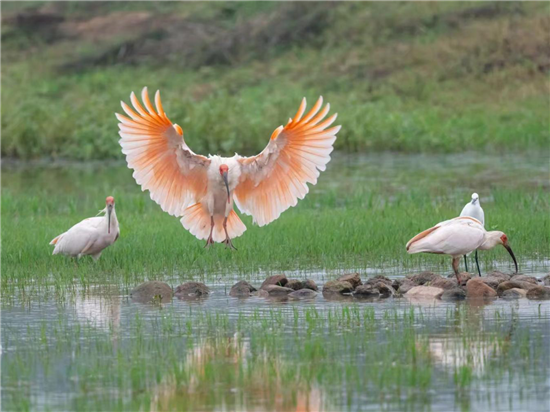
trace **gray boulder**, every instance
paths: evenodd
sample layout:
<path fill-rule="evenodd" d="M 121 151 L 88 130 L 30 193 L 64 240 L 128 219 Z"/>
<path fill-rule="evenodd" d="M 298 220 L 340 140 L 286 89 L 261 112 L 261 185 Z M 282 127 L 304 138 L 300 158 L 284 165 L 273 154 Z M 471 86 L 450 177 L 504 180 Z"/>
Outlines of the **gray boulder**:
<path fill-rule="evenodd" d="M 399 294 L 403 295 L 407 293 L 408 291 L 417 286 L 414 282 L 409 279 L 405 279 L 401 284 L 399 287 L 398 292 Z"/>
<path fill-rule="evenodd" d="M 432 272 L 426 271 L 413 275 L 408 275 L 406 278 L 408 279 L 416 285 L 423 285 L 429 282 L 433 282 L 437 279 L 441 278 L 441 276 Z"/>
<path fill-rule="evenodd" d="M 208 296 L 210 292 L 209 288 L 204 284 L 200 282 L 187 282 L 178 286 L 175 291 L 175 296 L 180 299 L 194 299 Z"/>
<path fill-rule="evenodd" d="M 307 279 L 304 282 L 304 287 L 311 290 L 316 291 L 318 291 L 318 288 L 316 284 L 313 280 Z"/>
<path fill-rule="evenodd" d="M 371 284 L 365 284 L 359 286 L 354 290 L 353 295 L 354 297 L 363 299 L 378 298 L 380 295 L 380 291 Z"/>
<path fill-rule="evenodd" d="M 534 300 L 546 300 L 550 299 L 550 287 L 542 286 L 535 286 L 535 287 L 527 291 L 526 297 L 529 299 Z"/>
<path fill-rule="evenodd" d="M 251 296 L 252 292 L 256 292 L 256 288 L 255 288 L 247 282 L 243 280 L 242 280 L 233 285 L 230 291 L 229 295 L 233 297 L 247 297 Z"/>
<path fill-rule="evenodd" d="M 172 289 L 168 284 L 164 282 L 156 281 L 149 281 L 143 283 L 139 285 L 130 292 L 131 300 L 141 303 L 148 303 L 155 302 L 166 303 L 172 300 L 173 293 Z"/>
<path fill-rule="evenodd" d="M 517 274 L 519 275 L 514 275 L 509 279 L 512 281 L 519 281 L 528 282 L 533 284 L 538 285 L 538 281 L 536 278 L 536 277 L 525 275 Z"/>
<path fill-rule="evenodd" d="M 286 287 L 275 285 L 266 285 L 262 290 L 266 292 L 271 296 L 285 296 L 293 292 L 294 292 L 294 290 Z"/>
<path fill-rule="evenodd" d="M 350 283 L 353 289 L 362 284 L 361 278 L 360 277 L 358 273 L 355 273 L 351 274 L 347 274 L 340 276 L 337 280 L 337 281 L 346 282 Z"/>
<path fill-rule="evenodd" d="M 527 296 L 527 291 L 523 289 L 516 288 L 512 288 L 507 290 L 503 292 L 501 297 L 504 299 L 512 300 L 513 299 L 526 298 Z"/>
<path fill-rule="evenodd" d="M 285 286 L 286 287 L 292 289 L 296 291 L 304 288 L 305 286 L 305 282 L 302 281 L 297 279 L 289 279 Z"/>
<path fill-rule="evenodd" d="M 450 279 L 441 277 L 425 284 L 428 286 L 437 287 L 446 290 L 451 290 L 457 288 L 458 286 L 456 279 Z"/>
<path fill-rule="evenodd" d="M 444 291 L 440 298 L 441 300 L 446 301 L 455 301 L 462 300 L 466 298 L 466 294 L 464 290 L 461 288 L 455 287 L 454 289 L 448 289 Z M 456 287 L 456 282 L 455 281 L 455 285 Z"/>
<path fill-rule="evenodd" d="M 288 280 L 285 275 L 281 274 L 279 275 L 274 275 L 267 278 L 264 281 L 260 287 L 260 289 L 263 289 L 269 285 L 285 286 L 288 282 Z"/>
<path fill-rule="evenodd" d="M 340 294 L 351 293 L 354 289 L 351 283 L 344 281 L 337 280 L 333 281 L 330 281 L 324 284 L 323 289 L 323 294 Z"/>
<path fill-rule="evenodd" d="M 503 296 L 501 295 L 507 290 L 515 288 L 527 290 L 538 286 L 530 282 L 518 281 L 505 281 L 498 285 L 497 292 L 499 296 Z"/>

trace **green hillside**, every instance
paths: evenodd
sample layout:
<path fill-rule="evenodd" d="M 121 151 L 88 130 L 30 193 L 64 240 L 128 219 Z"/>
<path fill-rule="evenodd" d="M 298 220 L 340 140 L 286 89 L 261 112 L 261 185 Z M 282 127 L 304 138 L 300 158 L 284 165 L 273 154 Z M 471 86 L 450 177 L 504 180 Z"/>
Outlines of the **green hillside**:
<path fill-rule="evenodd" d="M 188 144 L 198 153 L 253 154 L 264 148 L 272 131 L 294 114 L 303 96 L 312 104 L 321 93 L 339 115 L 338 124 L 344 125 L 335 146 L 346 151 L 454 152 L 459 151 L 530 151 L 549 147 L 549 123 L 550 15 L 547 3 L 275 3 L 269 2 L 241 3 L 113 2 L 75 3 L 2 3 L 2 156 L 26 159 L 49 157 L 81 159 L 121 158 L 114 112 L 120 110 L 120 100 L 148 85 L 150 92 L 160 88 L 168 117 L 183 127 Z"/>

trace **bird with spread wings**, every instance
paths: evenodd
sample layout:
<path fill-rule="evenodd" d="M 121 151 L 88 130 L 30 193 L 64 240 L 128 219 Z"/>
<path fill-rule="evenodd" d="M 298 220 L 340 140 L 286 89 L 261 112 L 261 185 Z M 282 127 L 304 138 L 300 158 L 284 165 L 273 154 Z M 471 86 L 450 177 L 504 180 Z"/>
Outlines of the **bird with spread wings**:
<path fill-rule="evenodd" d="M 126 115 L 116 114 L 119 124 L 120 143 L 129 168 L 134 170 L 133 177 L 143 190 L 148 190 L 152 199 L 167 213 L 180 217 L 183 227 L 199 239 L 206 240 L 206 247 L 218 241 L 233 249 L 232 239 L 244 234 L 246 227 L 232 207 L 235 202 L 240 211 L 253 217 L 253 221 L 260 226 L 266 225 L 279 217 L 281 213 L 305 197 L 309 189 L 307 183 L 315 185 L 321 171 L 325 171 L 340 126 L 329 127 L 336 120 L 337 114 L 326 117 L 330 109 L 329 103 L 323 107 L 323 98 L 319 98 L 311 110 L 305 113 L 307 100 L 303 99 L 295 116 L 284 126 L 279 126 L 272 134 L 268 144 L 260 154 L 250 157 L 243 157 L 237 154 L 233 157 L 205 156 L 195 154 L 184 141 L 182 128 L 168 119 L 162 105 L 159 90 L 155 93 L 154 108 L 144 87 L 141 104 L 133 92 L 130 97 L 133 108 L 121 101 L 121 105 Z"/>

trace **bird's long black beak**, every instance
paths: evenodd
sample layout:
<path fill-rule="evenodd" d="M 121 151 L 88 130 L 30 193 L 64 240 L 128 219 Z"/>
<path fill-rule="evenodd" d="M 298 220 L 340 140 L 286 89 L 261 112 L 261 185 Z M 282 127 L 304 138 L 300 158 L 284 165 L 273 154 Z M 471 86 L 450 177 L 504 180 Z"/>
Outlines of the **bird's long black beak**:
<path fill-rule="evenodd" d="M 511 256 L 514 262 L 515 266 L 515 273 L 518 273 L 518 266 L 517 261 L 513 252 L 510 246 L 506 245 L 503 245 L 507 250 Z"/>
<path fill-rule="evenodd" d="M 110 225 L 111 219 L 112 207 L 110 204 L 107 208 L 108 220 L 108 234 L 110 234 Z"/>
<path fill-rule="evenodd" d="M 228 182 L 228 172 L 224 172 L 222 175 L 222 177 L 224 181 L 227 191 L 227 202 L 230 203 L 230 194 Z"/>

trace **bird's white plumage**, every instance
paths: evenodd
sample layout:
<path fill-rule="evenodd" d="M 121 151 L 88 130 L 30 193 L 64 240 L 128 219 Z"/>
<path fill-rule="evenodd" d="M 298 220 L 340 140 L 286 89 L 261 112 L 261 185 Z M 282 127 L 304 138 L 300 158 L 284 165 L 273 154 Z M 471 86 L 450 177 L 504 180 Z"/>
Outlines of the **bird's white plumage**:
<path fill-rule="evenodd" d="M 472 196 L 471 201 L 465 205 L 460 214 L 461 217 L 467 216 L 472 217 L 480 221 L 484 227 L 485 223 L 484 212 L 480 204 L 479 197 L 477 193 L 473 193 Z"/>
<path fill-rule="evenodd" d="M 113 204 L 111 215 L 110 230 L 108 221 L 107 208 L 101 211 L 105 212 L 105 216 L 99 216 L 86 219 L 73 226 L 67 231 L 58 236 L 50 242 L 50 245 L 55 245 L 52 255 L 61 254 L 78 258 L 84 255 L 90 255 L 96 260 L 99 258 L 103 250 L 114 243 L 118 237 L 120 232 L 119 226 Z"/>
<path fill-rule="evenodd" d="M 423 252 L 449 255 L 454 257 L 466 254 L 478 248 L 484 243 L 487 232 L 481 223 L 475 219 L 464 217 L 460 217 L 439 223 L 428 231 L 425 236 L 421 236 L 425 231 L 413 238 L 407 245 L 408 253 L 414 254 Z"/>

